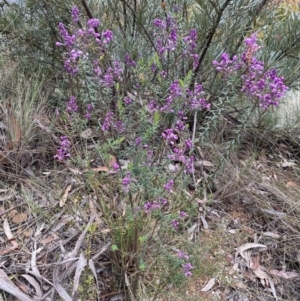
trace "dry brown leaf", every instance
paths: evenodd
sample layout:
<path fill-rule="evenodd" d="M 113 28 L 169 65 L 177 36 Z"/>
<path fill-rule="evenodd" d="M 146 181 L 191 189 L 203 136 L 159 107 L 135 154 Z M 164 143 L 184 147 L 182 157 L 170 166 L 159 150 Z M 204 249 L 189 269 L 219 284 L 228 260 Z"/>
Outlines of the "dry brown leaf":
<path fill-rule="evenodd" d="M 69 166 L 69 170 L 75 175 L 81 175 L 82 173 L 79 169 L 71 168 Z"/>
<path fill-rule="evenodd" d="M 270 270 L 270 274 L 286 279 L 291 279 L 299 277 L 300 275 L 299 273 L 293 271 L 291 272 L 287 272 L 276 270 Z"/>
<path fill-rule="evenodd" d="M 191 241 L 192 241 L 193 237 L 194 237 L 194 233 L 198 226 L 199 226 L 198 223 L 196 223 L 192 225 L 188 230 L 188 240 Z"/>
<path fill-rule="evenodd" d="M 18 215 L 18 211 L 15 209 L 14 209 L 10 210 L 10 212 L 8 214 L 8 216 L 12 219 L 17 213 Z"/>
<path fill-rule="evenodd" d="M 40 285 L 37 280 L 33 277 L 29 275 L 25 274 L 20 275 L 27 280 L 34 288 L 36 292 L 36 294 L 40 299 L 43 295 L 43 293 Z"/>
<path fill-rule="evenodd" d="M 275 238 L 278 239 L 281 237 L 279 234 L 271 232 L 262 232 L 262 235 L 269 237 Z"/>
<path fill-rule="evenodd" d="M 41 242 L 39 243 L 46 245 L 44 244 L 48 244 L 55 240 L 59 239 L 59 238 L 56 234 L 52 234 L 54 235 L 51 235 L 45 238 L 38 242 Z"/>
<path fill-rule="evenodd" d="M 203 200 L 196 198 L 196 202 L 199 204 L 206 204 L 207 203 L 207 199 L 203 199 Z"/>
<path fill-rule="evenodd" d="M 200 161 L 196 161 L 194 164 L 194 166 L 199 167 L 203 166 L 208 167 L 212 167 L 215 165 L 211 162 L 206 160 L 198 160 Z"/>
<path fill-rule="evenodd" d="M 16 215 L 12 218 L 12 222 L 16 224 L 18 224 L 22 223 L 27 220 L 27 214 L 25 213 L 21 213 Z"/>
<path fill-rule="evenodd" d="M 95 215 L 95 219 L 98 224 L 101 225 L 102 223 L 102 221 L 95 207 L 93 200 L 90 197 L 89 199 L 89 204 L 91 215 Z"/>
<path fill-rule="evenodd" d="M 33 299 L 32 299 L 22 292 L 8 277 L 5 272 L 1 269 L 0 270 L 0 290 L 4 291 L 14 296 L 19 300 L 22 301 L 33 301 Z"/>
<path fill-rule="evenodd" d="M 90 259 L 88 263 L 90 270 L 91 270 L 96 281 L 97 288 L 99 291 L 99 285 L 97 273 L 95 265 L 93 259 Z"/>
<path fill-rule="evenodd" d="M 268 278 L 269 284 L 271 288 L 272 293 L 276 301 L 278 300 L 275 288 L 274 283 L 271 277 Z"/>
<path fill-rule="evenodd" d="M 31 237 L 33 233 L 32 229 L 27 229 L 23 231 L 23 235 L 26 237 Z"/>
<path fill-rule="evenodd" d="M 202 292 L 206 292 L 208 291 L 214 286 L 216 281 L 215 282 L 215 278 L 211 278 L 213 279 L 210 279 L 208 283 L 201 289 Z"/>
<path fill-rule="evenodd" d="M 257 255 L 252 257 L 251 259 L 250 257 L 250 268 L 253 270 L 259 269 L 258 268 L 260 264 L 260 257 L 258 253 Z"/>
<path fill-rule="evenodd" d="M 63 207 L 64 206 L 66 201 L 68 197 L 69 191 L 70 191 L 72 187 L 71 183 L 70 185 L 68 185 L 64 193 L 64 194 L 60 200 L 60 204 L 59 202 L 60 207 Z"/>
<path fill-rule="evenodd" d="M 297 187 L 298 186 L 295 182 L 291 181 L 289 181 L 286 183 L 286 187 Z"/>
<path fill-rule="evenodd" d="M 74 296 L 78 289 L 79 284 L 80 276 L 84 269 L 87 264 L 87 260 L 82 252 L 79 257 L 79 260 L 77 261 L 77 265 L 76 269 L 73 283 L 73 287 L 72 296 Z"/>
<path fill-rule="evenodd" d="M 9 241 L 12 245 L 12 247 L 5 249 L 0 252 L 0 255 L 4 255 L 12 251 L 17 248 L 18 248 L 18 244 L 13 235 L 12 234 L 9 224 L 7 220 L 8 219 L 5 219 L 3 224 L 3 228 L 6 236 Z"/>
<path fill-rule="evenodd" d="M 99 166 L 95 168 L 90 169 L 93 171 L 96 172 L 104 171 L 102 172 L 109 172 L 109 169 L 105 166 Z"/>
<path fill-rule="evenodd" d="M 204 216 L 202 215 L 200 215 L 200 218 L 202 222 L 203 226 L 204 229 L 208 229 L 209 227 L 207 222 Z"/>
<path fill-rule="evenodd" d="M 89 128 L 87 128 L 87 129 L 83 131 L 80 133 L 80 137 L 86 139 L 90 138 L 92 135 L 92 130 Z"/>
<path fill-rule="evenodd" d="M 267 247 L 266 245 L 255 243 L 245 243 L 247 244 L 241 245 L 238 249 L 237 247 L 236 256 L 239 254 L 244 258 L 246 258 L 246 255 L 244 253 L 245 251 L 253 248 L 257 248 L 265 250 Z"/>
<path fill-rule="evenodd" d="M 233 287 L 241 289 L 246 289 L 244 290 L 248 289 L 248 286 L 241 282 L 233 282 L 232 285 Z"/>
<path fill-rule="evenodd" d="M 115 156 L 114 155 L 110 155 L 109 167 L 112 168 L 114 165 L 115 164 L 117 163 L 117 160 Z"/>

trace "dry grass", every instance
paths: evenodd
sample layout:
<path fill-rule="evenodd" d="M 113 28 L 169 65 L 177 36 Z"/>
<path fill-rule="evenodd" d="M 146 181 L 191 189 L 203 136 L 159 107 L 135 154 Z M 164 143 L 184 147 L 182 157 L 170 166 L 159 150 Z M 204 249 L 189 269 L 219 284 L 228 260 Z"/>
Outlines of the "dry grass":
<path fill-rule="evenodd" d="M 106 193 L 107 188 L 101 175 L 82 175 L 64 165 L 54 166 L 52 145 L 53 133 L 45 112 L 48 93 L 44 83 L 37 83 L 35 78 L 18 77 L 17 69 L 1 78 L 1 121 L 4 125 L 5 140 L 0 153 L 9 160 L 0 164 L 1 183 L 0 196 L 1 241 L 0 254 L 0 267 L 26 295 L 38 295 L 37 289 L 20 275 L 27 273 L 28 261 L 31 266 L 31 276 L 38 280 L 49 300 L 60 300 L 54 285 L 57 276 L 65 291 L 73 292 L 78 258 L 83 254 L 91 266 L 83 268 L 75 300 L 109 300 L 124 299 L 124 282 L 114 268 L 110 232 L 102 213 L 99 199 L 88 183 L 88 176 L 92 177 L 98 188 Z M 256 146 L 252 138 L 244 138 L 240 148 L 227 159 L 215 178 L 207 187 L 206 196 L 196 204 L 192 204 L 198 211 L 188 230 L 180 234 L 165 234 L 166 241 L 174 243 L 174 248 L 184 247 L 188 249 L 194 267 L 193 276 L 185 282 L 175 284 L 169 283 L 160 292 L 155 300 L 210 301 L 223 300 L 234 301 L 257 300 L 266 301 L 275 299 L 288 301 L 299 300 L 300 290 L 300 215 L 299 198 L 300 190 L 299 143 L 297 137 L 293 140 L 286 138 L 298 130 L 298 118 L 299 94 L 294 94 L 277 113 L 281 122 L 276 125 L 288 134 L 284 137 L 273 136 L 257 139 L 260 143 Z M 139 285 L 140 300 L 153 300 L 153 291 L 157 291 L 160 283 L 159 274 L 168 263 L 160 261 L 156 273 L 149 274 Z M 224 145 L 217 145 L 208 150 L 203 149 L 205 159 L 216 164 L 221 151 L 213 153 L 212 150 L 222 149 Z M 263 249 L 253 247 L 242 253 L 239 248 L 250 243 L 265 245 Z M 216 283 L 206 292 L 202 290 L 212 278 Z M 212 166 L 204 170 L 207 175 L 215 173 Z M 59 266 L 61 258 L 71 260 Z M 12 301 L 8 294 L 2 297 Z M 196 192 L 186 189 L 191 195 Z M 264 270 L 264 275 L 258 267 Z"/>

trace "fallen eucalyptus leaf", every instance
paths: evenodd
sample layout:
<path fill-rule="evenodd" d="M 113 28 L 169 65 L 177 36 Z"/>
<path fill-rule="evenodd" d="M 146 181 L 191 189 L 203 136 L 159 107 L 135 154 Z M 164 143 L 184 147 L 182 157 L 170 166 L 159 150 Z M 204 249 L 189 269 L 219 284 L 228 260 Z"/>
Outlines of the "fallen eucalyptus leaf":
<path fill-rule="evenodd" d="M 64 194 L 60 200 L 60 204 L 59 202 L 60 207 L 63 207 L 64 206 L 66 201 L 68 197 L 69 191 L 70 191 L 72 187 L 71 183 L 70 185 L 68 185 L 64 193 Z"/>
<path fill-rule="evenodd" d="M 210 290 L 215 284 L 215 278 L 211 278 L 213 279 L 210 279 L 208 283 L 201 289 L 202 292 L 206 292 Z"/>

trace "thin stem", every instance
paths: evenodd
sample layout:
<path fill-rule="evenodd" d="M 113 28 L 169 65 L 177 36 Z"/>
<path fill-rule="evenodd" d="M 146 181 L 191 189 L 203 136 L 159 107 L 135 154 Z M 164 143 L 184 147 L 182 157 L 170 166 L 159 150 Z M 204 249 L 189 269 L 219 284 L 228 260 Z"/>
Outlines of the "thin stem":
<path fill-rule="evenodd" d="M 196 78 L 198 74 L 200 71 L 201 66 L 208 50 L 215 34 L 219 25 L 220 22 L 223 14 L 228 5 L 230 4 L 231 0 L 226 0 L 224 4 L 217 13 L 217 17 L 215 23 L 209 32 L 206 37 L 206 41 L 204 45 L 204 48 L 200 56 L 198 64 L 193 74 L 192 80 L 190 84 L 190 90 L 192 90 L 195 84 Z"/>

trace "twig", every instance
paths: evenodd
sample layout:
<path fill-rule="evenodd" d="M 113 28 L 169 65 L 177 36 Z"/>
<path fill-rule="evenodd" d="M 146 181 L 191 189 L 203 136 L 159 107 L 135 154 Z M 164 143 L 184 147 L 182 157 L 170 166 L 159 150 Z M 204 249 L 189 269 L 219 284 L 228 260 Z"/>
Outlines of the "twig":
<path fill-rule="evenodd" d="M 200 56 L 197 67 L 195 69 L 190 85 L 190 91 L 194 87 L 197 75 L 199 73 L 200 69 L 201 66 L 207 52 L 211 43 L 216 32 L 222 16 L 225 10 L 229 4 L 230 4 L 231 0 L 226 0 L 225 2 L 218 12 L 216 21 L 209 32 L 206 37 L 206 41 L 204 45 L 204 48 Z"/>
<path fill-rule="evenodd" d="M 158 50 L 157 50 L 155 45 L 149 34 L 143 24 L 140 24 L 143 30 L 146 35 L 152 46 L 158 54 Z M 132 13 L 135 18 L 136 18 L 136 14 L 134 10 L 131 7 L 125 0 L 121 0 L 129 9 Z"/>

